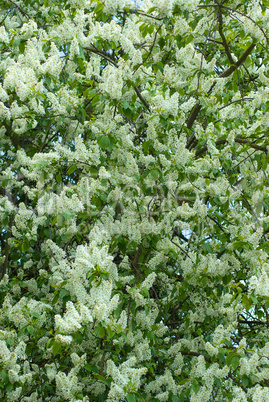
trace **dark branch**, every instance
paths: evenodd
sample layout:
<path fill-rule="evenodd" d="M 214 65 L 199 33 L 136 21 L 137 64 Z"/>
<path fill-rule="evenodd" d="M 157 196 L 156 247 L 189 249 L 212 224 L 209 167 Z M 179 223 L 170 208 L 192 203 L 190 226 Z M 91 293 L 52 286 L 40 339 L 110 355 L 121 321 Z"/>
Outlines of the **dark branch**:
<path fill-rule="evenodd" d="M 7 0 L 16 7 L 19 11 L 30 19 L 31 19 L 31 17 L 28 13 L 23 10 L 23 8 L 22 8 L 13 1 L 11 0 Z"/>
<path fill-rule="evenodd" d="M 221 79 L 229 76 L 238 68 L 242 65 L 255 47 L 257 43 L 252 43 L 243 54 L 236 63 L 231 66 L 220 75 Z M 193 125 L 202 107 L 199 102 L 194 108 L 190 116 L 187 121 L 187 128 L 190 129 Z M 208 93 L 208 94 L 211 92 L 216 84 L 216 81 L 214 81 Z"/>
<path fill-rule="evenodd" d="M 249 144 L 250 147 L 264 152 L 267 153 L 267 148 L 262 146 L 260 146 L 249 140 L 242 138 L 235 138 L 234 141 L 241 144 Z M 204 148 L 199 149 L 196 153 L 196 157 L 201 155 L 202 154 L 207 150 L 207 146 L 202 147 Z M 227 143 L 227 139 L 224 139 L 216 141 L 216 145 L 221 145 Z"/>

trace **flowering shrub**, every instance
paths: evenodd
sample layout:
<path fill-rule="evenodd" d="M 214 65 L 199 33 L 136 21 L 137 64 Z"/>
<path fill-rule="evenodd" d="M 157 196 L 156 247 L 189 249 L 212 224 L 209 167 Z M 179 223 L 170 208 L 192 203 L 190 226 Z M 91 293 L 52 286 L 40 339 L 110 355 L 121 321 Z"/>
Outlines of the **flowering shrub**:
<path fill-rule="evenodd" d="M 233 401 L 269 401 L 269 177 L 268 159 L 269 93 L 268 58 L 269 0 L 147 0 L 135 5 L 130 0 L 2 0 L 0 12 L 0 150 L 1 154 L 0 193 L 0 401 L 140 401 Z"/>

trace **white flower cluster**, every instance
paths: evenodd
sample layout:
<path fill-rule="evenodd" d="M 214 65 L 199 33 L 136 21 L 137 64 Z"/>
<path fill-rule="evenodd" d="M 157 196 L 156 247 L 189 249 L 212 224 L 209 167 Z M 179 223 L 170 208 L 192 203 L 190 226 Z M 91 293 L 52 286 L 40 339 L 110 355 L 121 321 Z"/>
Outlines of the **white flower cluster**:
<path fill-rule="evenodd" d="M 140 288 L 143 289 L 143 288 L 150 289 L 152 286 L 156 278 L 156 274 L 157 273 L 153 272 L 149 274 L 145 280 L 141 283 Z"/>
<path fill-rule="evenodd" d="M 103 82 L 100 84 L 100 88 L 104 91 L 108 93 L 112 99 L 116 99 L 118 100 L 120 99 L 122 95 L 123 81 L 122 72 L 115 68 L 116 67 L 108 66 L 104 71 L 102 75 Z"/>
<path fill-rule="evenodd" d="M 113 402 L 125 396 L 129 393 L 138 389 L 140 385 L 141 377 L 146 374 L 147 368 L 143 367 L 139 367 L 135 368 L 136 362 L 136 357 L 132 356 L 118 367 L 116 366 L 112 360 L 108 360 L 107 365 L 107 375 L 111 376 L 113 381 L 108 396 L 107 400 Z M 125 392 L 123 388 L 126 388 Z"/>
<path fill-rule="evenodd" d="M 56 383 L 56 387 L 58 396 L 68 400 L 74 400 L 73 397 L 73 393 L 79 390 L 78 383 L 78 379 L 76 375 L 71 372 L 67 375 L 63 372 L 58 372 L 55 376 Z"/>
<path fill-rule="evenodd" d="M 161 1 L 156 0 L 152 0 L 152 5 L 156 7 L 161 14 L 162 15 L 169 16 L 172 14 L 172 10 L 175 2 L 177 1 L 175 0 L 159 0 Z"/>
<path fill-rule="evenodd" d="M 10 113 L 9 109 L 5 106 L 3 102 L 0 101 L 0 118 L 9 120 L 11 116 Z"/>
<path fill-rule="evenodd" d="M 191 97 L 189 100 L 180 105 L 180 110 L 184 112 L 185 113 L 189 112 L 195 105 L 197 102 L 195 98 Z"/>
<path fill-rule="evenodd" d="M 7 93 L 3 87 L 1 83 L 0 86 L 0 100 L 4 102 L 8 100 L 9 98 L 8 94 Z"/>
<path fill-rule="evenodd" d="M 9 37 L 8 33 L 5 28 L 6 27 L 2 25 L 0 28 L 0 41 L 6 43 L 10 42 L 9 41 Z"/>
<path fill-rule="evenodd" d="M 18 96 L 21 101 L 25 101 L 32 94 L 32 90 L 37 82 L 36 74 L 32 68 L 26 67 L 23 68 L 20 63 L 15 63 L 8 69 L 4 79 L 3 88 L 6 90 L 11 90 L 15 89 Z"/>
<path fill-rule="evenodd" d="M 55 337 L 55 341 L 56 341 L 62 344 L 63 345 L 70 345 L 72 343 L 73 339 L 73 337 L 69 335 L 56 334 Z"/>
<path fill-rule="evenodd" d="M 183 8 L 186 9 L 191 12 L 192 11 L 194 11 L 199 3 L 199 0 L 176 0 L 176 3 Z"/>
<path fill-rule="evenodd" d="M 82 271 L 86 273 L 94 271 L 98 265 L 102 271 L 107 271 L 112 273 L 112 278 L 114 275 L 114 279 L 117 280 L 116 266 L 113 262 L 113 258 L 108 252 L 108 247 L 105 245 L 99 248 L 93 238 L 96 239 L 96 236 L 92 236 L 92 240 L 89 245 L 90 246 L 81 245 L 77 247 L 76 251 L 75 266 L 79 267 Z M 105 233 L 101 237 L 101 244 L 105 239 Z M 102 235 L 100 232 L 99 235 Z"/>
<path fill-rule="evenodd" d="M 219 349 L 218 348 L 213 346 L 210 342 L 207 342 L 205 345 L 205 349 L 210 356 L 214 356 L 218 355 L 219 351 Z"/>
<path fill-rule="evenodd" d="M 37 23 L 32 19 L 28 22 L 23 24 L 23 25 L 20 30 L 20 32 L 24 37 L 28 39 L 29 38 L 35 33 L 39 32 L 38 31 Z"/>
<path fill-rule="evenodd" d="M 174 29 L 176 33 L 182 36 L 186 35 L 187 33 L 191 32 L 191 29 L 185 18 L 182 18 L 179 14 L 177 17 L 176 15 Z"/>
<path fill-rule="evenodd" d="M 169 113 L 173 115 L 174 116 L 176 116 L 178 111 L 178 101 L 179 95 L 176 91 L 170 98 L 167 92 L 165 98 L 160 94 L 161 95 L 156 95 L 153 99 L 153 103 L 158 113 Z"/>
<path fill-rule="evenodd" d="M 51 44 L 51 49 L 47 59 L 42 65 L 40 68 L 41 71 L 44 75 L 49 73 L 57 78 L 59 75 L 63 67 L 63 62 L 61 59 L 60 53 L 57 48 L 53 41 Z"/>
<path fill-rule="evenodd" d="M 5 341 L 0 340 L 0 361 L 4 368 L 4 369 L 8 371 L 8 376 L 9 380 L 12 384 L 19 381 L 22 385 L 26 383 L 31 384 L 33 376 L 33 372 L 30 369 L 30 365 L 28 361 L 25 361 L 25 349 L 26 345 L 22 342 L 15 348 L 15 352 L 10 352 L 6 345 Z M 20 374 L 21 367 L 18 363 L 18 359 L 24 360 L 23 367 L 23 374 Z M 18 352 L 21 355 L 17 355 Z"/>
<path fill-rule="evenodd" d="M 112 290 L 113 286 L 111 281 L 107 280 L 102 282 L 98 287 L 97 284 L 93 284 L 90 295 L 90 300 L 89 302 L 92 308 L 92 313 L 94 318 L 99 322 L 108 319 L 110 314 L 116 309 L 119 302 L 119 295 L 115 294 L 111 299 Z"/>
<path fill-rule="evenodd" d="M 66 311 L 64 314 L 63 319 L 59 314 L 55 315 L 55 329 L 66 334 L 70 334 L 74 332 L 75 332 L 81 328 L 81 317 L 78 312 L 74 305 L 70 300 L 66 305 Z"/>
<path fill-rule="evenodd" d="M 267 272 L 264 270 L 263 269 L 259 276 L 253 275 L 250 279 L 249 290 L 250 294 L 252 292 L 257 295 L 262 296 L 268 297 L 269 295 L 269 277 L 268 272 Z"/>
<path fill-rule="evenodd" d="M 81 137 L 82 136 L 77 136 L 75 140 L 75 144 L 76 148 L 73 152 L 65 147 L 63 147 L 60 143 L 56 144 L 56 149 L 58 153 L 58 158 L 61 156 L 67 158 L 69 162 L 82 162 L 82 165 L 86 160 L 88 164 L 93 164 L 93 166 L 98 165 L 100 162 L 100 152 L 98 144 L 94 143 L 92 143 L 88 146 L 86 147 Z"/>
<path fill-rule="evenodd" d="M 253 402 L 267 401 L 269 398 L 269 391 L 268 387 L 262 387 L 261 385 L 257 384 L 254 388 L 248 391 L 248 395 L 247 396 L 251 398 Z"/>
<path fill-rule="evenodd" d="M 133 3 L 129 0 L 116 0 L 118 1 L 110 0 L 104 0 L 104 11 L 108 12 L 109 13 L 114 13 L 117 11 L 122 10 L 126 7 L 129 7 L 133 5 Z"/>
<path fill-rule="evenodd" d="M 156 379 L 146 385 L 146 392 L 150 394 L 150 395 L 155 394 L 156 394 L 156 398 L 161 401 L 168 401 L 169 393 L 169 391 L 171 391 L 173 395 L 177 395 L 179 389 L 175 382 L 175 381 L 170 370 L 169 369 L 165 369 L 165 371 L 163 375 L 156 376 Z"/>

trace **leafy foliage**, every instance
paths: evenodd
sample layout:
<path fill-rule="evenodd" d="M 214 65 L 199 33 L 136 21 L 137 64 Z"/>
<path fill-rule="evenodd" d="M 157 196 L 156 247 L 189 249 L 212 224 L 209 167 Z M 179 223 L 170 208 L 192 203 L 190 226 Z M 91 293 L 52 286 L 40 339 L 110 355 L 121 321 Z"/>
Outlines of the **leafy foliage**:
<path fill-rule="evenodd" d="M 0 217 L 2 228 L 0 235 L 0 397 L 2 401 L 188 401 L 256 401 L 269 399 L 269 277 L 268 119 L 269 113 L 268 40 L 269 2 L 252 0 L 154 0 L 135 5 L 125 0 L 38 0 L 2 1 L 0 13 L 0 134 L 1 156 Z"/>

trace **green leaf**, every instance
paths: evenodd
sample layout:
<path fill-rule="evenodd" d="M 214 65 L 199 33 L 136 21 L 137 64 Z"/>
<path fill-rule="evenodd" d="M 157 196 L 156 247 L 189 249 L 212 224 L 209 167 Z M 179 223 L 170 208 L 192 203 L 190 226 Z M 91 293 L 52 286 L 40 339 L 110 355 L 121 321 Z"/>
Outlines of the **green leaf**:
<path fill-rule="evenodd" d="M 88 88 L 83 92 L 83 96 L 88 98 L 92 98 L 96 93 L 96 90 L 91 88 L 92 87 Z"/>
<path fill-rule="evenodd" d="M 73 212 L 69 211 L 65 211 L 62 213 L 62 217 L 63 216 L 65 220 L 67 220 L 71 218 L 75 218 L 73 217 L 75 216 Z"/>
<path fill-rule="evenodd" d="M 100 277 L 103 279 L 107 279 L 109 276 L 109 272 L 100 272 Z"/>
<path fill-rule="evenodd" d="M 128 102 L 124 100 L 122 103 L 124 109 L 131 109 L 131 107 Z"/>
<path fill-rule="evenodd" d="M 27 251 L 29 248 L 29 243 L 28 239 L 23 239 L 25 240 L 21 243 L 21 247 L 22 251 Z"/>
<path fill-rule="evenodd" d="M 91 102 L 92 106 L 93 106 L 99 102 L 101 97 L 100 98 L 100 94 L 97 93 L 93 98 Z"/>
<path fill-rule="evenodd" d="M 144 286 L 140 292 L 143 296 L 149 298 L 150 297 L 148 289 L 145 287 Z"/>
<path fill-rule="evenodd" d="M 213 253 L 213 250 L 211 246 L 209 245 L 211 244 L 206 243 L 202 243 L 201 246 L 203 249 L 210 253 Z"/>
<path fill-rule="evenodd" d="M 58 354 L 61 348 L 61 343 L 57 341 L 54 341 L 52 350 L 53 354 L 54 355 Z"/>
<path fill-rule="evenodd" d="M 76 170 L 77 166 L 78 165 L 74 164 L 70 166 L 68 170 L 68 174 L 69 176 Z"/>
<path fill-rule="evenodd" d="M 144 29 L 146 25 L 145 23 L 142 23 L 139 27 L 140 32 L 142 32 Z"/>
<path fill-rule="evenodd" d="M 29 325 L 27 327 L 28 332 L 32 335 L 33 333 L 34 335 L 35 330 L 33 326 Z"/>
<path fill-rule="evenodd" d="M 108 338 L 112 338 L 114 335 L 115 334 L 114 331 L 113 332 L 110 326 L 107 326 L 106 329 L 108 337 Z"/>
<path fill-rule="evenodd" d="M 103 11 L 104 6 L 103 5 L 101 2 L 98 2 L 98 4 L 95 9 L 96 10 L 94 10 L 96 14 L 97 14 Z"/>
<path fill-rule="evenodd" d="M 51 223 L 51 226 L 54 226 L 61 217 L 60 213 L 59 215 L 58 215 L 55 217 L 53 219 Z"/>
<path fill-rule="evenodd" d="M 19 45 L 21 41 L 21 38 L 18 38 L 14 40 L 12 46 L 13 44 L 13 48 L 14 47 L 20 46 Z"/>
<path fill-rule="evenodd" d="M 258 301 L 256 297 L 251 295 L 250 297 L 252 300 L 254 304 L 258 304 Z"/>
<path fill-rule="evenodd" d="M 147 334 L 148 338 L 152 340 L 154 339 L 154 331 L 149 331 Z"/>
<path fill-rule="evenodd" d="M 127 402 L 136 402 L 137 398 L 136 400 L 136 395 L 132 393 L 128 394 L 126 398 L 127 400 Z"/>
<path fill-rule="evenodd" d="M 193 37 L 194 36 L 190 35 L 186 38 L 186 42 L 185 43 L 186 45 L 192 42 L 193 41 Z"/>
<path fill-rule="evenodd" d="M 6 391 L 8 392 L 11 392 L 13 389 L 14 385 L 10 383 L 10 385 L 9 383 L 6 387 Z"/>
<path fill-rule="evenodd" d="M 51 82 L 52 81 L 50 77 L 46 77 L 44 81 L 45 81 L 45 83 L 49 86 Z"/>
<path fill-rule="evenodd" d="M 232 366 L 232 367 L 234 366 L 231 364 L 235 364 L 236 363 L 232 363 L 232 362 L 235 356 L 236 358 L 237 356 L 236 352 L 231 352 L 227 355 L 226 359 L 226 363 L 228 366 Z"/>
<path fill-rule="evenodd" d="M 61 298 L 65 298 L 63 297 L 69 294 L 69 291 L 65 289 L 62 288 L 59 293 L 59 297 Z"/>
<path fill-rule="evenodd" d="M 46 347 L 47 349 L 50 348 L 54 340 L 54 338 L 49 338 L 47 342 L 46 343 Z"/>
<path fill-rule="evenodd" d="M 155 28 L 155 26 L 153 25 L 149 25 L 148 28 L 148 33 L 151 34 L 154 32 Z"/>
<path fill-rule="evenodd" d="M 197 380 L 194 380 L 194 381 L 191 387 L 193 391 L 197 394 L 199 391 L 201 386 L 200 385 Z"/>
<path fill-rule="evenodd" d="M 245 377 L 245 378 L 242 379 L 242 385 L 245 387 L 247 387 L 249 383 L 249 379 Z"/>
<path fill-rule="evenodd" d="M 11 346 L 14 342 L 14 339 L 12 338 L 8 338 L 6 341 L 7 345 Z"/>
<path fill-rule="evenodd" d="M 147 12 L 149 14 L 150 14 L 157 9 L 156 8 L 155 6 L 151 7 Z M 268 1 L 269 3 L 269 0 Z"/>
<path fill-rule="evenodd" d="M 104 135 L 103 134 L 100 138 L 99 136 L 98 143 L 99 145 L 102 150 L 106 150 L 106 149 L 110 148 L 111 144 L 111 142 L 108 136 Z"/>
<path fill-rule="evenodd" d="M 93 367 L 87 363 L 87 364 L 84 365 L 83 368 L 90 373 L 92 372 Z"/>
<path fill-rule="evenodd" d="M 82 60 L 84 60 L 85 59 L 83 47 L 79 44 L 79 55 Z"/>
<path fill-rule="evenodd" d="M 253 303 L 253 301 L 244 294 L 242 296 L 242 303 L 246 310 L 248 311 L 252 305 Z"/>
<path fill-rule="evenodd" d="M 21 54 L 23 54 L 25 50 L 26 43 L 25 39 L 23 42 L 22 40 L 19 44 L 19 50 Z"/>
<path fill-rule="evenodd" d="M 150 171 L 150 173 L 153 178 L 153 179 L 157 180 L 159 178 L 160 174 L 158 170 L 156 169 L 154 169 Z"/>
<path fill-rule="evenodd" d="M 231 365 L 234 370 L 236 370 L 238 368 L 239 364 L 239 358 L 238 356 L 234 356 L 231 361 Z"/>
<path fill-rule="evenodd" d="M 257 247 L 257 249 L 266 250 L 264 251 L 269 252 L 269 242 L 267 241 L 265 241 L 265 242 Z"/>
<path fill-rule="evenodd" d="M 59 185 L 62 181 L 62 176 L 60 173 L 56 175 L 56 180 Z"/>
<path fill-rule="evenodd" d="M 100 324 L 96 327 L 95 332 L 98 337 L 103 338 L 104 338 L 105 334 L 105 330 L 101 323 L 98 323 Z"/>
<path fill-rule="evenodd" d="M 3 369 L 2 370 L 2 377 L 4 382 L 6 383 L 8 380 L 8 376 L 7 372 Z"/>

